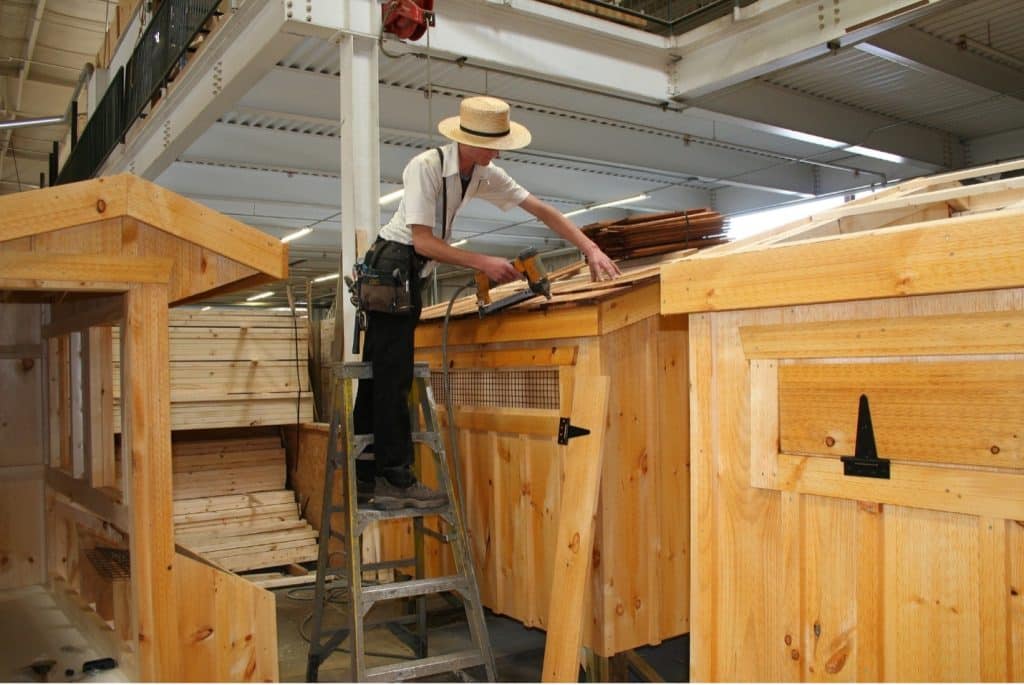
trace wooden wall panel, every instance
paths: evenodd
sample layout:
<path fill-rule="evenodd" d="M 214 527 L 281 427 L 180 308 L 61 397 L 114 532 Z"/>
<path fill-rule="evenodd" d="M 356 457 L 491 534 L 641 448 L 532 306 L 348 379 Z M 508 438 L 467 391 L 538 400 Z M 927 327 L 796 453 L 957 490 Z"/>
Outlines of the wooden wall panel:
<path fill-rule="evenodd" d="M 0 309 L 0 391 L 0 467 L 43 463 L 42 380 L 45 366 L 39 339 L 38 307 L 27 305 L 6 305 Z M 17 316 L 6 316 L 13 310 L 20 312 Z M 20 328 L 24 333 L 15 333 Z"/>
<path fill-rule="evenodd" d="M 41 469 L 28 467 L 1 467 L 0 472 L 0 589 L 16 588 L 45 582 L 46 560 L 44 544 L 43 483 Z"/>
<path fill-rule="evenodd" d="M 841 488 L 828 497 L 772 489 L 786 483 L 751 484 L 751 360 L 744 354 L 740 328 L 798 327 L 824 321 L 899 320 L 911 317 L 1024 309 L 1024 292 L 1018 290 L 694 315 L 690 320 L 692 449 L 694 458 L 693 627 L 691 674 L 693 680 L 970 681 L 1021 679 L 1022 611 L 1021 592 L 1024 524 L 982 512 L 943 510 L 935 500 L 928 509 L 877 503 L 870 495 L 900 484 L 850 478 L 846 497 Z M 836 377 L 843 386 L 853 386 L 864 358 L 829 360 L 826 365 L 807 363 L 806 391 L 795 415 L 827 415 L 809 398 L 816 382 Z M 988 369 L 973 371 L 999 383 L 987 370 L 1020 364 L 1018 358 L 973 352 L 974 357 L 939 358 L 931 347 L 925 359 L 893 358 L 889 368 L 974 363 Z M 917 382 L 919 398 L 935 398 L 923 380 L 944 377 L 919 368 L 892 376 L 894 384 L 907 390 Z M 998 475 L 973 466 L 962 443 L 944 468 L 965 483 L 975 474 Z M 996 426 L 1016 415 L 1018 402 L 989 401 L 986 408 Z M 804 373 L 786 366 L 785 354 L 778 354 L 781 399 L 788 373 Z M 900 450 L 904 460 L 928 447 Z M 797 441 L 805 439 L 795 427 L 786 436 Z M 987 384 L 964 385 L 966 394 Z M 1003 462 L 1002 475 L 1018 471 Z M 932 434 L 946 435 L 938 424 Z M 811 457 L 806 462 L 833 460 Z M 885 373 L 875 379 L 884 386 Z"/>
<path fill-rule="evenodd" d="M 186 682 L 269 682 L 278 680 L 277 630 L 274 595 L 233 574 L 227 573 L 179 553 L 174 560 L 178 594 L 177 617 L 182 646 L 182 680 Z"/>
<path fill-rule="evenodd" d="M 979 547 L 977 518 L 963 515 L 892 507 L 886 513 L 884 562 L 887 572 L 885 591 L 885 629 L 887 640 L 883 674 L 888 681 L 975 681 L 980 679 L 979 640 L 979 584 L 978 567 Z"/>
<path fill-rule="evenodd" d="M 42 306 L 27 304 L 2 304 L 0 308 L 0 589 L 15 588 L 42 582 L 45 576 L 43 473 L 44 449 L 42 392 L 45 364 L 40 337 Z"/>

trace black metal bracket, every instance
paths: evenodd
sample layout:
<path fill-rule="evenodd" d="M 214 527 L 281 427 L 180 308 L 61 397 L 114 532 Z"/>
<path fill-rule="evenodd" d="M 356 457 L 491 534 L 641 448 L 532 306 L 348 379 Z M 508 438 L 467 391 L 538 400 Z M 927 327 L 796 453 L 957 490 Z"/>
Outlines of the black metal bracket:
<path fill-rule="evenodd" d="M 851 476 L 884 479 L 890 479 L 890 460 L 878 457 L 867 395 L 861 394 L 859 404 L 855 455 L 851 457 L 841 457 L 844 467 L 844 476 Z"/>
<path fill-rule="evenodd" d="M 569 417 L 561 417 L 559 421 L 559 425 L 557 441 L 559 445 L 567 445 L 570 439 L 590 434 L 591 430 L 571 425 Z"/>

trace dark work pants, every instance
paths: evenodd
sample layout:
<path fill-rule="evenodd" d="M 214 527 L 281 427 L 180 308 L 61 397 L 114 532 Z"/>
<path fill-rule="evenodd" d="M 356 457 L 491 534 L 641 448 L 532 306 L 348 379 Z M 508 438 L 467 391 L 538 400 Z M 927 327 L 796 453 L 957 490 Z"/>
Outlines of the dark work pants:
<path fill-rule="evenodd" d="M 411 247 L 403 258 L 401 247 L 393 243 L 379 255 L 367 255 L 367 262 L 378 269 L 390 271 L 397 265 L 405 273 L 411 269 L 410 289 L 412 309 L 403 315 L 368 311 L 368 322 L 363 344 L 363 360 L 372 364 L 373 379 L 359 381 L 353 417 L 355 433 L 360 434 L 374 434 L 374 461 L 356 460 L 357 477 L 363 481 L 370 481 L 376 476 L 384 476 L 395 485 L 402 487 L 411 484 L 413 456 L 408 398 L 413 378 L 414 334 L 422 306 L 419 275 L 413 265 Z"/>

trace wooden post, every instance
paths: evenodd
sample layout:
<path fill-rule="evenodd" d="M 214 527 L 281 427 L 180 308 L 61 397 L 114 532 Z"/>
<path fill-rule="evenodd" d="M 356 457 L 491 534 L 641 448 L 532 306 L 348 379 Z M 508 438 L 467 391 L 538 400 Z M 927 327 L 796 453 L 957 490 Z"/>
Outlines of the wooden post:
<path fill-rule="evenodd" d="M 174 559 L 169 368 L 168 305 L 166 285 L 132 285 L 126 296 L 124 323 L 121 334 L 124 479 L 123 487 L 131 512 L 130 550 L 133 606 L 132 623 L 138 661 L 138 679 L 145 681 L 181 681 L 180 642 L 177 627 L 177 602 L 172 563 Z"/>
<path fill-rule="evenodd" d="M 552 584 L 559 591 L 552 593 L 548 614 L 548 632 L 542 674 L 543 682 L 576 682 L 578 678 L 579 659 L 587 585 L 590 572 L 595 519 L 600 483 L 610 381 L 607 376 L 592 376 L 577 372 L 573 394 L 573 410 L 569 418 L 572 425 L 590 430 L 588 435 L 571 438 L 564 455 L 561 499 Z"/>

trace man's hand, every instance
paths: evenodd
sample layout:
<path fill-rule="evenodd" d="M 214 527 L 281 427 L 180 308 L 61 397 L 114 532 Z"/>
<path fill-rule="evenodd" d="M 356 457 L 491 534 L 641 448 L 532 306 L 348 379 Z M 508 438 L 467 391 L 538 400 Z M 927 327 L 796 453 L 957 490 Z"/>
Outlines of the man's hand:
<path fill-rule="evenodd" d="M 484 255 L 480 255 L 480 263 L 478 267 L 490 280 L 498 284 L 507 283 L 524 277 L 514 268 L 510 262 L 502 258 Z"/>
<path fill-rule="evenodd" d="M 607 279 L 612 279 L 622 274 L 616 265 L 597 245 L 592 243 L 592 248 L 585 253 L 585 257 L 590 270 L 592 281 L 599 281 Z"/>

